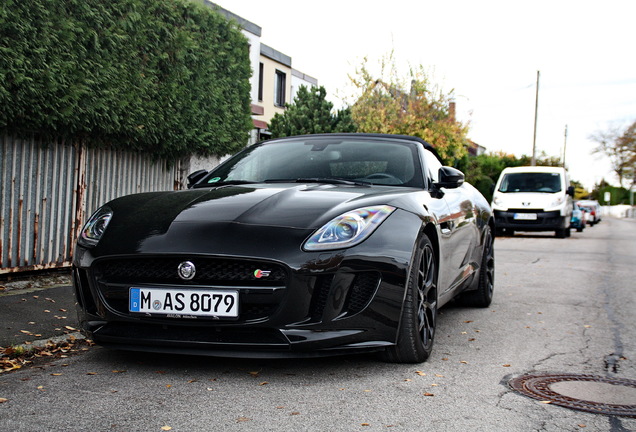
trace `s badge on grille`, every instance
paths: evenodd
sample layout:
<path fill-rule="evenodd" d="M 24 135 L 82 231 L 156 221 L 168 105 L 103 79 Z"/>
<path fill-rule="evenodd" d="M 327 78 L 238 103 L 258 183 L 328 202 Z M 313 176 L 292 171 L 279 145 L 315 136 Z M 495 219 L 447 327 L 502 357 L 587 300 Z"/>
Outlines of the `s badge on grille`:
<path fill-rule="evenodd" d="M 185 261 L 181 263 L 180 263 L 178 267 L 178 274 L 181 279 L 185 280 L 189 280 L 193 279 L 196 273 L 196 269 L 195 265 L 191 262 L 189 261 Z"/>
<path fill-rule="evenodd" d="M 270 275 L 271 271 L 263 270 L 257 269 L 259 270 L 254 271 L 254 276 L 259 279 L 263 277 L 267 277 Z"/>

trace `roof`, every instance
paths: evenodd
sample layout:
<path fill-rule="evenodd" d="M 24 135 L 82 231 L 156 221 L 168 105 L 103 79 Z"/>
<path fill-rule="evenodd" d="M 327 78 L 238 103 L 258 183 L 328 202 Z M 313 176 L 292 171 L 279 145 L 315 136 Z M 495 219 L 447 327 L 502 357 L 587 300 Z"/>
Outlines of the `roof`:
<path fill-rule="evenodd" d="M 362 138 L 368 137 L 369 138 L 378 138 L 410 141 L 418 143 L 431 152 L 443 163 L 443 162 L 435 149 L 431 144 L 418 137 L 406 135 L 383 134 L 375 133 L 327 133 L 323 134 L 312 134 L 283 137 L 266 141 L 271 142 L 293 138 L 309 138 L 313 139 L 324 138 L 349 138 L 353 137 Z"/>

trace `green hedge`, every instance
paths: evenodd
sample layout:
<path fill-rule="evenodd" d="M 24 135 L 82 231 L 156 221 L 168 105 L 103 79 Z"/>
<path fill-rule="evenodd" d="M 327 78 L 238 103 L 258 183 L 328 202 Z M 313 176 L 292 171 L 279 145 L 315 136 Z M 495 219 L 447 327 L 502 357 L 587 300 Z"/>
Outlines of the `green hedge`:
<path fill-rule="evenodd" d="M 250 128 L 250 67 L 247 41 L 234 22 L 230 22 L 211 8 L 185 0 L 3 0 L 0 10 L 0 130 L 17 134 L 31 134 L 82 141 L 90 146 L 104 145 L 151 153 L 157 156 L 172 158 L 185 154 L 226 154 L 245 146 Z"/>

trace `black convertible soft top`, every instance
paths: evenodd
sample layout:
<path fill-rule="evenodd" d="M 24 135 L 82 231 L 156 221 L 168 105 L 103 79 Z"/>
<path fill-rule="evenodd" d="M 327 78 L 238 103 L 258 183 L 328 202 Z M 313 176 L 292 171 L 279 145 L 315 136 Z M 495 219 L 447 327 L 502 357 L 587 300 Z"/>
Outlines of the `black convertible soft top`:
<path fill-rule="evenodd" d="M 268 143 L 280 140 L 286 140 L 292 138 L 334 138 L 343 138 L 358 137 L 362 138 L 366 137 L 403 140 L 415 142 L 421 145 L 426 149 L 433 153 L 442 164 L 443 162 L 433 145 L 418 137 L 407 135 L 372 133 L 327 133 L 323 134 L 311 134 L 283 137 L 267 140 Z"/>

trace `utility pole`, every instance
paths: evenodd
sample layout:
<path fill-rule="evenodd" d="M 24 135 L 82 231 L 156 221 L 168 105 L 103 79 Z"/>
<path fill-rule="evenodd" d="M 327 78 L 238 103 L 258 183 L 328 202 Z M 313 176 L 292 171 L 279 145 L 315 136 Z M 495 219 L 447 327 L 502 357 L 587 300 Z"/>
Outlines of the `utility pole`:
<path fill-rule="evenodd" d="M 563 166 L 565 169 L 566 165 L 566 147 L 567 143 L 568 127 L 566 123 L 565 128 L 564 138 L 563 157 Z"/>
<path fill-rule="evenodd" d="M 536 144 L 537 126 L 538 108 L 539 86 L 540 71 L 537 71 L 536 93 L 535 106 L 534 132 L 533 143 L 532 157 L 531 162 L 531 166 L 536 166 Z"/>

